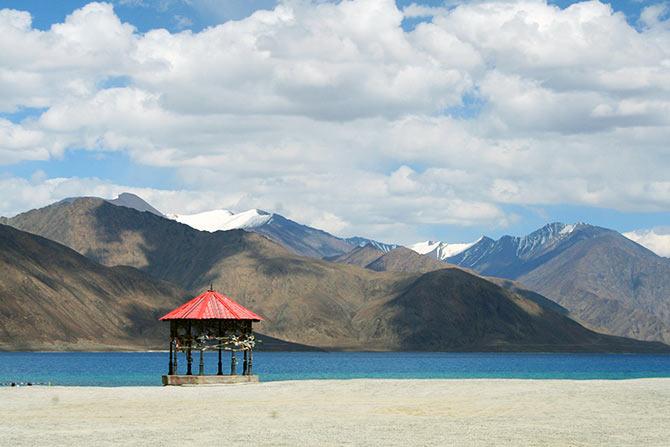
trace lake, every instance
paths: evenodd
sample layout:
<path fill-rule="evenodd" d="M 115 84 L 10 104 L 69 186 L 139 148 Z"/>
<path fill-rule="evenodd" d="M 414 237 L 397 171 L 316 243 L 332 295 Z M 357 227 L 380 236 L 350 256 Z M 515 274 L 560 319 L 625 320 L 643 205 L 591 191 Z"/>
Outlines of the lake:
<path fill-rule="evenodd" d="M 320 379 L 382 378 L 404 379 L 467 378 L 576 379 L 618 379 L 670 377 L 670 355 L 614 354 L 548 354 L 526 353 L 440 353 L 298 352 L 254 352 L 254 371 L 264 381 Z M 107 352 L 103 353 L 71 352 L 66 353 L 26 352 L 0 352 L 0 385 L 15 382 L 50 383 L 54 385 L 105 386 L 135 386 L 160 385 L 160 377 L 167 369 L 168 354 L 160 352 Z M 206 373 L 213 374 L 216 370 L 216 352 L 205 355 Z M 195 353 L 192 371 L 197 372 L 199 359 Z M 224 357 L 224 373 L 229 365 L 229 354 Z M 185 360 L 180 356 L 180 372 L 185 371 Z M 238 355 L 238 372 L 241 373 L 241 355 Z"/>

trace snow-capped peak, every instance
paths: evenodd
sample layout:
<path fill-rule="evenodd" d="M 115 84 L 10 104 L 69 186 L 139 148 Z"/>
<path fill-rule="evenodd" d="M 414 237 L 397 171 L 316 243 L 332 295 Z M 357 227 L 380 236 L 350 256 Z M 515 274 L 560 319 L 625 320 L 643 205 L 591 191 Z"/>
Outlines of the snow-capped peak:
<path fill-rule="evenodd" d="M 559 232 L 560 235 L 567 235 L 571 233 L 575 230 L 576 226 L 576 224 L 566 224 Z"/>
<path fill-rule="evenodd" d="M 425 254 L 431 252 L 437 248 L 442 242 L 436 241 L 432 241 L 428 240 L 430 241 L 419 242 L 415 244 L 409 246 L 409 248 L 416 252 L 420 254 Z"/>
<path fill-rule="evenodd" d="M 199 230 L 213 232 L 221 230 L 223 231 L 235 229 L 250 229 L 259 227 L 265 224 L 272 218 L 272 214 L 258 209 L 252 209 L 238 213 L 234 213 L 228 210 L 220 209 L 194 214 L 175 214 L 168 217 Z"/>
<path fill-rule="evenodd" d="M 374 240 L 357 236 L 346 238 L 345 241 L 349 243 L 358 247 L 363 247 L 369 245 L 385 253 L 386 253 L 399 247 L 397 244 L 392 244 L 381 242 Z"/>
<path fill-rule="evenodd" d="M 477 242 L 467 243 L 450 243 L 438 241 L 424 241 L 408 246 L 412 250 L 420 254 L 428 255 L 445 262 L 447 258 L 454 256 L 466 250 Z"/>

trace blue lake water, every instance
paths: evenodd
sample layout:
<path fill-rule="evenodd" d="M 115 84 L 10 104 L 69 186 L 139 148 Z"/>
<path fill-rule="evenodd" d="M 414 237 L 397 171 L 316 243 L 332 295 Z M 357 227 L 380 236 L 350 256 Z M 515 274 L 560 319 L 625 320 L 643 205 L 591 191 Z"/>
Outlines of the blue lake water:
<path fill-rule="evenodd" d="M 382 378 L 406 379 L 419 378 L 499 378 L 564 379 L 617 379 L 670 377 L 670 355 L 493 353 L 414 353 L 320 352 L 255 352 L 254 357 L 254 372 L 260 375 L 262 381 L 319 379 Z M 160 376 L 166 372 L 168 353 L 154 352 L 64 353 L 0 352 L 0 383 L 19 382 L 50 383 L 54 385 L 117 386 L 160 385 Z M 206 373 L 216 373 L 217 353 L 208 353 L 205 357 Z M 180 373 L 185 372 L 186 361 L 180 355 L 179 363 Z M 199 359 L 195 354 L 192 371 L 197 372 Z M 224 358 L 224 373 L 229 364 L 229 353 Z M 241 373 L 241 356 L 238 354 L 239 369 Z"/>

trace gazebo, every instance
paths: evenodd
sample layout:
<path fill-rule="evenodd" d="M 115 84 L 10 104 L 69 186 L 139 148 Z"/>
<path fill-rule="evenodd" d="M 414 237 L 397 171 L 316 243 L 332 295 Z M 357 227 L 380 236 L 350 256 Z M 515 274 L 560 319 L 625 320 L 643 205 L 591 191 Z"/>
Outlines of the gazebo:
<path fill-rule="evenodd" d="M 170 342 L 168 374 L 162 376 L 163 385 L 211 384 L 225 383 L 258 382 L 258 376 L 253 375 L 253 351 L 255 340 L 252 329 L 252 322 L 261 322 L 263 318 L 224 295 L 217 292 L 211 288 L 160 318 L 160 321 L 170 321 Z M 216 375 L 205 375 L 204 352 L 209 350 L 218 350 L 218 369 Z M 222 351 L 231 351 L 230 374 L 223 374 Z M 178 374 L 178 355 L 180 351 L 185 353 L 187 365 L 186 374 Z M 192 369 L 193 351 L 199 351 L 199 365 L 198 374 L 194 375 Z M 237 374 L 237 351 L 242 351 L 244 355 L 242 376 Z"/>

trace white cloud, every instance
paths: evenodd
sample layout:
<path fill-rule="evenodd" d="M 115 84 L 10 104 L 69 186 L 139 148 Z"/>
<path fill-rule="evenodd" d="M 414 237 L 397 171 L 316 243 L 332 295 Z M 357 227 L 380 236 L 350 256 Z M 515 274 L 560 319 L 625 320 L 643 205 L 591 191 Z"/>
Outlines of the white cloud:
<path fill-rule="evenodd" d="M 216 207 L 273 209 L 307 223 L 318 223 L 342 234 L 362 233 L 389 240 L 412 240 L 412 226 L 440 224 L 505 226 L 516 217 L 503 212 L 504 205 L 574 204 L 640 211 L 667 210 L 670 205 L 670 185 L 667 180 L 670 103 L 670 28 L 661 8 L 644 10 L 638 30 L 607 5 L 596 1 L 574 4 L 564 9 L 538 1 L 473 2 L 425 11 L 415 5 L 400 12 L 392 0 L 284 1 L 274 8 L 197 32 L 156 30 L 142 34 L 118 19 L 109 3 L 91 3 L 45 32 L 32 28 L 28 13 L 0 10 L 0 112 L 40 106 L 45 113 L 17 124 L 0 119 L 0 164 L 57 157 L 70 148 L 127 152 L 134 163 L 171 168 L 179 180 L 177 186 L 201 197 L 195 201 L 166 201 L 167 211 L 194 212 Z M 405 16 L 430 17 L 410 32 L 401 27 Z M 93 187 L 90 182 L 72 179 L 56 184 Z M 108 89 L 106 81 L 121 77 L 124 85 Z M 150 192 L 158 201 L 174 192 Z M 13 198 L 0 211 L 16 210 Z M 66 186 L 49 186 L 54 195 Z M 473 96 L 479 105 L 467 106 Z M 448 114 L 461 109 L 460 118 Z"/>
<path fill-rule="evenodd" d="M 652 251 L 660 256 L 666 257 L 670 257 L 670 227 L 660 227 L 656 228 L 637 230 L 624 233 L 624 236 L 636 242 Z"/>
<path fill-rule="evenodd" d="M 639 22 L 649 29 L 660 27 L 667 27 L 670 16 L 670 8 L 667 2 L 663 2 L 644 7 L 641 12 Z"/>
<path fill-rule="evenodd" d="M 26 210 L 45 206 L 68 197 L 91 196 L 111 199 L 116 197 L 123 192 L 129 192 L 139 195 L 160 210 L 168 213 L 177 211 L 190 212 L 199 211 L 213 205 L 220 208 L 236 208 L 236 204 L 240 197 L 233 194 L 204 194 L 198 191 L 174 191 L 149 188 L 140 188 L 115 184 L 96 178 L 46 178 L 43 172 L 38 171 L 29 179 L 13 177 L 0 177 L 0 190 L 4 191 L 0 199 L 0 215 L 10 217 Z"/>
<path fill-rule="evenodd" d="M 49 148 L 45 147 L 44 134 L 38 130 L 31 130 L 19 125 L 13 123 L 8 120 L 0 118 L 0 164 L 9 164 L 24 160 L 34 160 L 47 159 L 50 154 Z"/>

